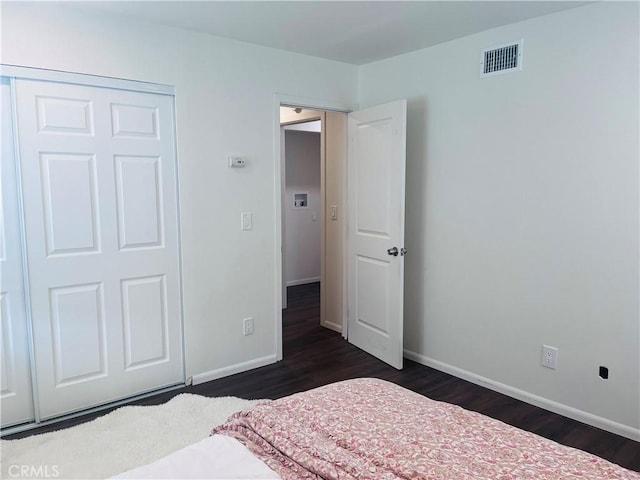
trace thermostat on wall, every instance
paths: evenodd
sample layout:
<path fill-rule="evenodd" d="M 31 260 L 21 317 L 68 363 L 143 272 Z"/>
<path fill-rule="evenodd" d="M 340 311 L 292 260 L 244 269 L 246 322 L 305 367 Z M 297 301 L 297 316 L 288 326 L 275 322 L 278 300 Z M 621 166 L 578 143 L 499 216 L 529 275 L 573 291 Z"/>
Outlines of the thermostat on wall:
<path fill-rule="evenodd" d="M 229 167 L 234 168 L 242 168 L 246 166 L 246 161 L 244 158 L 237 156 L 228 156 L 228 163 Z"/>

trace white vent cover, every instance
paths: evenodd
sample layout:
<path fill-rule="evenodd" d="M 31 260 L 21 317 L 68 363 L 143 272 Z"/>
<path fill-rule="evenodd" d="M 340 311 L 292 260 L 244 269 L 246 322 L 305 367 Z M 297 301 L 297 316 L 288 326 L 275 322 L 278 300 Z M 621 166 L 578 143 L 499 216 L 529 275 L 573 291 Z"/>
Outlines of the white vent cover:
<path fill-rule="evenodd" d="M 481 77 L 493 76 L 499 74 L 507 73 L 522 69 L 522 52 L 523 40 L 496 46 L 482 50 L 481 59 Z"/>

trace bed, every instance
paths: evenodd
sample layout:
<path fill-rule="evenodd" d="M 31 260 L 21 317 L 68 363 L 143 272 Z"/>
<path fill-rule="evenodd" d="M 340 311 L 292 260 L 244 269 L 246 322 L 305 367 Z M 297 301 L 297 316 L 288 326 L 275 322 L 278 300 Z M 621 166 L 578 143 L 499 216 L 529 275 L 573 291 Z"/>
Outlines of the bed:
<path fill-rule="evenodd" d="M 281 478 L 285 480 L 320 479 L 438 479 L 473 480 L 578 479 L 582 480 L 625 479 L 640 480 L 640 474 L 626 469 L 590 454 L 552 441 L 457 406 L 433 400 L 394 384 L 378 379 L 355 379 L 332 384 L 272 401 L 264 401 L 249 410 L 234 414 L 224 424 L 213 429 L 211 437 L 151 464 L 125 473 L 115 478 L 216 478 L 257 479 Z"/>

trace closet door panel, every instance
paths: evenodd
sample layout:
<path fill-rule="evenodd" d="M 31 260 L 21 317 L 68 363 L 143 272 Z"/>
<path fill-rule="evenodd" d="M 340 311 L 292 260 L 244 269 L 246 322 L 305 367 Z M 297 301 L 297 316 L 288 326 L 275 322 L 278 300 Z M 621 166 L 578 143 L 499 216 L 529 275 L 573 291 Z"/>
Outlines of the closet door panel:
<path fill-rule="evenodd" d="M 102 283 L 50 288 L 49 293 L 51 320 L 52 344 L 55 376 L 54 383 L 56 387 L 62 387 L 70 384 L 90 381 L 107 375 L 106 360 L 105 316 L 103 307 L 104 301 Z M 78 343 L 79 338 L 84 340 Z"/>
<path fill-rule="evenodd" d="M 3 427 L 34 420 L 27 319 L 24 291 L 21 232 L 14 150 L 9 81 L 4 77 L 0 77 L 1 124 L 0 129 L 2 133 L 1 150 L 1 196 L 2 214 L 0 218 L 0 317 L 1 321 L 0 340 L 0 418 Z"/>
<path fill-rule="evenodd" d="M 152 363 L 167 361 L 168 351 L 167 345 L 168 329 L 166 298 L 166 282 L 164 276 L 152 276 L 148 277 L 122 280 L 123 316 L 125 347 L 126 369 L 136 369 Z"/>
<path fill-rule="evenodd" d="M 72 134 L 81 135 L 93 135 L 93 120 L 92 103 L 88 100 L 79 99 L 50 97 L 45 95 L 40 95 L 36 97 L 37 121 L 38 131 L 42 133 L 56 133 L 68 135 Z"/>
<path fill-rule="evenodd" d="M 46 225 L 45 232 L 47 256 L 96 252 L 100 251 L 100 223 L 96 213 L 98 207 L 96 167 L 96 159 L 93 154 L 43 153 L 39 156 L 43 199 L 43 211 Z"/>
<path fill-rule="evenodd" d="M 16 84 L 25 217 L 39 405 L 43 419 L 183 382 L 175 149 L 172 96 L 29 80 L 19 80 Z"/>
<path fill-rule="evenodd" d="M 161 180 L 162 176 L 160 157 L 149 157 L 119 155 L 115 157 L 118 213 L 119 250 L 147 247 L 162 247 L 164 242 L 163 211 Z"/>

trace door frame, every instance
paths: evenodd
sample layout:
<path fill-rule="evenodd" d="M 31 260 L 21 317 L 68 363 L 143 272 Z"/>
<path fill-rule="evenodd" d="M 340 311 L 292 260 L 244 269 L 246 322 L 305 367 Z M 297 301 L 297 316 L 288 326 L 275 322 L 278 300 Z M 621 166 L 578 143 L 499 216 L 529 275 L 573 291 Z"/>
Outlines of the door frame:
<path fill-rule="evenodd" d="M 273 130 L 274 148 L 273 153 L 274 163 L 275 239 L 274 237 L 275 277 L 275 339 L 276 360 L 280 361 L 283 357 L 282 320 L 283 297 L 284 293 L 283 280 L 284 276 L 283 267 L 283 218 L 282 213 L 284 186 L 284 163 L 282 153 L 280 115 L 280 107 L 292 105 L 311 109 L 347 113 L 353 110 L 353 106 L 340 103 L 334 103 L 319 99 L 302 97 L 277 93 L 273 94 Z M 325 221 L 324 214 L 324 206 L 322 205 L 321 211 L 323 226 Z M 321 278 L 325 269 L 321 264 Z M 343 322 L 343 336 L 347 333 Z M 346 281 L 343 288 L 346 299 Z M 321 249 L 324 244 L 324 238 L 321 238 Z M 321 191 L 322 203 L 324 203 L 324 195 Z M 342 238 L 345 246 L 347 238 Z"/>

